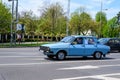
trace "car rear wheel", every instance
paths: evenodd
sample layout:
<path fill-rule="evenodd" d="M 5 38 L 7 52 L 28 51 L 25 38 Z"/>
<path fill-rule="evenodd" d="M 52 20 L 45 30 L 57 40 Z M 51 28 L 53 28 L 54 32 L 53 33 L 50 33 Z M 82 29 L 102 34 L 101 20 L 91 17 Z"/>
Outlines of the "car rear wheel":
<path fill-rule="evenodd" d="M 94 55 L 94 58 L 97 59 L 101 59 L 102 57 L 102 53 L 98 52 L 97 51 Z"/>
<path fill-rule="evenodd" d="M 56 56 L 57 59 L 60 60 L 64 60 L 66 56 L 64 52 L 60 51 L 62 52 L 58 52 Z"/>
<path fill-rule="evenodd" d="M 106 56 L 104 53 L 103 55 L 104 59 Z"/>
<path fill-rule="evenodd" d="M 120 53 L 120 50 L 119 51 Z"/>

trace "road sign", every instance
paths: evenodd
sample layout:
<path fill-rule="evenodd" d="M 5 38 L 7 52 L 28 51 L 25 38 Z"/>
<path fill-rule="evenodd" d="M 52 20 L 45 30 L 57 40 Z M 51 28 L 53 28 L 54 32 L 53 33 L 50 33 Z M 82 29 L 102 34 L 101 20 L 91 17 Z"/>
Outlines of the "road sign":
<path fill-rule="evenodd" d="M 22 25 L 21 24 L 17 24 L 17 31 L 20 30 L 22 30 Z"/>

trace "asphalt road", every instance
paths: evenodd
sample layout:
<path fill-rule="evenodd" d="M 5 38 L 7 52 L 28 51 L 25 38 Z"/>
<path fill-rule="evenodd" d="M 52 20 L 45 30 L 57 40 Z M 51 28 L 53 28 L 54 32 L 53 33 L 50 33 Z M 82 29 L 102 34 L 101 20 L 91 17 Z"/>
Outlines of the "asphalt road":
<path fill-rule="evenodd" d="M 0 80 L 120 80 L 120 53 L 112 53 L 109 55 L 107 55 L 107 57 L 100 60 L 96 60 L 90 57 L 88 58 L 83 58 L 79 57 L 75 58 L 69 58 L 63 61 L 53 60 L 48 59 L 48 58 L 38 51 L 39 48 L 0 48 Z"/>

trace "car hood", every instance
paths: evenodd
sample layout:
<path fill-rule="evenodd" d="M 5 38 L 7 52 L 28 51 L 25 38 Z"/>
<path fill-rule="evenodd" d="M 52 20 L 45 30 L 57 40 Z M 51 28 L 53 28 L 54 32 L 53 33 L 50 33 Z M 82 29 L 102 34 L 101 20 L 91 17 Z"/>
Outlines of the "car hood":
<path fill-rule="evenodd" d="M 65 48 L 69 46 L 71 44 L 69 43 L 60 42 L 56 43 L 48 44 L 41 45 L 44 46 L 52 48 Z"/>

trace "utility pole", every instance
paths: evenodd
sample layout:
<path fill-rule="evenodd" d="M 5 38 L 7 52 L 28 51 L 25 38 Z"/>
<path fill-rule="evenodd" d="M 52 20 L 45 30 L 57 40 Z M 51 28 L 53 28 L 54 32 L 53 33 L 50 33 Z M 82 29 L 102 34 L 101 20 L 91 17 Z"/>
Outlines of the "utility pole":
<path fill-rule="evenodd" d="M 69 34 L 69 19 L 70 7 L 70 0 L 68 0 L 68 5 L 67 16 L 67 20 L 66 24 L 67 22 L 66 31 L 66 36 L 70 35 Z"/>
<path fill-rule="evenodd" d="M 13 40 L 13 27 L 14 19 L 13 21 L 14 15 L 14 0 L 12 0 L 12 12 L 11 25 L 11 35 L 10 46 L 12 46 Z M 10 1 L 11 0 L 9 0 L 9 1 Z"/>
<path fill-rule="evenodd" d="M 18 17 L 18 0 L 16 0 L 16 27 L 17 29 Z M 16 46 L 16 29 L 15 31 L 15 39 L 14 42 Z"/>
<path fill-rule="evenodd" d="M 11 33 L 10 46 L 12 46 L 13 42 L 13 24 L 16 23 L 17 25 L 18 21 L 18 0 L 16 0 L 16 20 L 14 23 L 14 2 L 15 0 L 9 0 L 7 1 L 12 1 L 12 14 L 11 23 L 10 30 L 11 28 Z M 15 43 L 16 41 L 16 34 L 15 36 Z"/>

